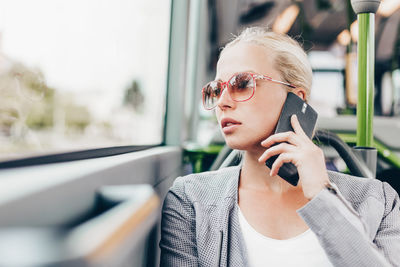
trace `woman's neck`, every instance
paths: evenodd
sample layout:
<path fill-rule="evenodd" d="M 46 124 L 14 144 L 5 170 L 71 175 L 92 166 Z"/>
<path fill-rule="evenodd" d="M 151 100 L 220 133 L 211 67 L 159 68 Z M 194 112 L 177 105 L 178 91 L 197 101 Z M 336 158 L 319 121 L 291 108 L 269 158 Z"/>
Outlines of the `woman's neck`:
<path fill-rule="evenodd" d="M 293 187 L 288 183 L 278 176 L 269 176 L 270 169 L 266 166 L 264 162 L 258 162 L 258 159 L 262 154 L 265 150 L 262 150 L 257 152 L 252 152 L 246 151 L 244 155 L 243 162 L 240 179 L 240 187 L 244 189 L 254 190 L 261 191 L 259 190 L 266 191 L 283 194 L 291 191 L 301 189 L 300 187 Z"/>

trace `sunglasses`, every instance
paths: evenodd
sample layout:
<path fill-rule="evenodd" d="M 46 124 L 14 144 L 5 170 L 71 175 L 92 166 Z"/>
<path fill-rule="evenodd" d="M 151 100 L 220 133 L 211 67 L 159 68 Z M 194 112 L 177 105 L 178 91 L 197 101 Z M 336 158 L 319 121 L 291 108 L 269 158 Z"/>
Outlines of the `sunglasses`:
<path fill-rule="evenodd" d="M 281 84 L 287 86 L 291 88 L 297 88 L 294 85 L 287 83 L 281 81 L 275 80 L 268 76 L 245 72 L 233 75 L 227 82 L 218 81 L 212 81 L 205 85 L 202 89 L 202 93 L 203 105 L 205 109 L 210 110 L 214 109 L 217 105 L 217 103 L 224 89 L 227 88 L 229 95 L 231 99 L 237 102 L 242 102 L 250 100 L 254 95 L 256 88 L 256 79 L 267 80 L 272 82 Z"/>

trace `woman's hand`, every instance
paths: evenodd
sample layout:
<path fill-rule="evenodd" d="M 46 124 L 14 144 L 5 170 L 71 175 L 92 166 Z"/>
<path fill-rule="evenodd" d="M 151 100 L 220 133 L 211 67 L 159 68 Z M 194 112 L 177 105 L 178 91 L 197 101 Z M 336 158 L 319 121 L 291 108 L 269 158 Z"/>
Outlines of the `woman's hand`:
<path fill-rule="evenodd" d="M 304 195 L 307 199 L 311 199 L 321 191 L 329 181 L 323 153 L 321 149 L 312 142 L 304 132 L 298 120 L 296 115 L 292 115 L 291 122 L 294 132 L 285 132 L 272 135 L 262 142 L 261 145 L 268 148 L 259 159 L 259 162 L 264 162 L 272 156 L 280 154 L 271 167 L 270 175 L 273 176 L 277 175 L 280 167 L 285 163 L 293 163 L 297 168 L 299 176 L 299 181 L 302 186 Z M 281 143 L 275 146 L 271 146 L 276 143 Z"/>

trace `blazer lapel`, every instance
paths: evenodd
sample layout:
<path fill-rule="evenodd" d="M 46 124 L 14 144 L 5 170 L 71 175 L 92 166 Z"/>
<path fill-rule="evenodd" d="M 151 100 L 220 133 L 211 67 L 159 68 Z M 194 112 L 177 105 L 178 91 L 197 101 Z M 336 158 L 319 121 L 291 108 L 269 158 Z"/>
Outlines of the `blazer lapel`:
<path fill-rule="evenodd" d="M 223 204 L 224 208 L 221 214 L 221 232 L 222 244 L 220 247 L 220 254 L 219 267 L 240 266 L 248 266 L 247 253 L 241 230 L 238 215 L 238 185 L 241 167 L 233 168 L 232 179 L 228 180 L 229 186 L 229 193 Z"/>

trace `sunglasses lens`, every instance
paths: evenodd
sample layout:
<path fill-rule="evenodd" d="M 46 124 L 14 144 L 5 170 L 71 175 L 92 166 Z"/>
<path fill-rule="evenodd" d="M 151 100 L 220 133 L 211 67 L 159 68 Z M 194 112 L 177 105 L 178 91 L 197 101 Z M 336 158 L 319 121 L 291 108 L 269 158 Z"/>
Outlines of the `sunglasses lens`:
<path fill-rule="evenodd" d="M 213 82 L 208 83 L 203 89 L 203 104 L 204 108 L 209 109 L 211 109 L 215 107 L 216 105 L 222 89 L 222 86 L 220 82 L 213 81 Z"/>
<path fill-rule="evenodd" d="M 230 95 L 234 101 L 245 101 L 251 98 L 254 92 L 254 87 L 255 83 L 253 77 L 248 73 L 240 73 L 231 78 L 229 82 L 229 87 L 228 87 Z"/>
<path fill-rule="evenodd" d="M 254 95 L 255 81 L 250 73 L 239 73 L 230 79 L 228 83 L 228 89 L 230 97 L 235 101 L 245 101 L 250 99 Z M 212 81 L 206 85 L 203 89 L 203 106 L 207 109 L 211 109 L 215 107 L 223 89 L 223 84 L 219 81 Z"/>

